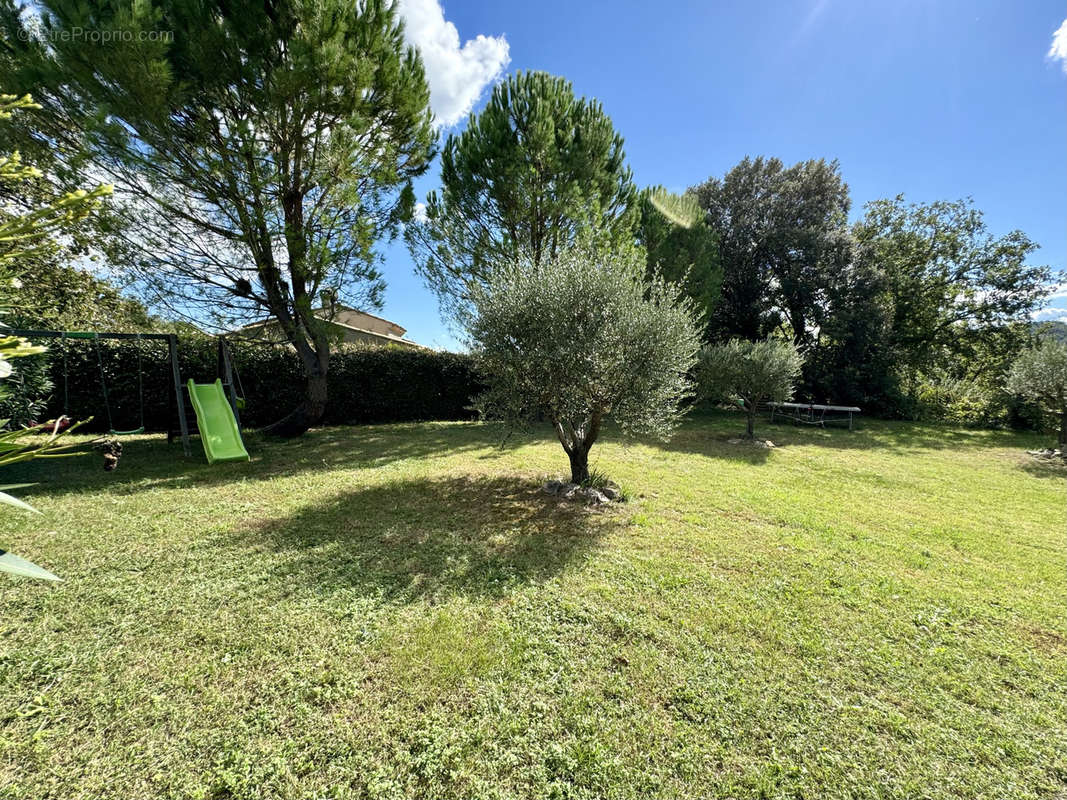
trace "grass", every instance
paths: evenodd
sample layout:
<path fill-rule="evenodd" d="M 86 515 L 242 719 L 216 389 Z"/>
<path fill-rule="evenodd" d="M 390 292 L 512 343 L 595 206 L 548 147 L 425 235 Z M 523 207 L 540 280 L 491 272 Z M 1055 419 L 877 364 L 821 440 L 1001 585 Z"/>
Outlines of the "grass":
<path fill-rule="evenodd" d="M 598 443 L 592 465 L 624 486 L 630 502 L 606 510 L 577 508 L 538 491 L 545 477 L 565 477 L 566 457 L 545 429 L 496 450 L 497 432 L 476 424 L 401 425 L 314 431 L 299 443 L 252 442 L 253 463 L 209 467 L 152 437 L 129 440 L 119 471 L 106 475 L 91 458 L 23 465 L 2 478 L 41 481 L 24 494 L 45 516 L 5 514 L 4 545 L 66 577 L 62 585 L 0 579 L 0 798 L 639 798 L 1054 798 L 1067 792 L 1067 631 L 1065 627 L 1065 472 L 1024 455 L 1043 440 L 1025 435 L 870 422 L 854 433 L 776 426 L 760 431 L 781 446 L 770 451 L 727 442 L 744 424 L 736 413 L 691 420 L 670 445 Z"/>

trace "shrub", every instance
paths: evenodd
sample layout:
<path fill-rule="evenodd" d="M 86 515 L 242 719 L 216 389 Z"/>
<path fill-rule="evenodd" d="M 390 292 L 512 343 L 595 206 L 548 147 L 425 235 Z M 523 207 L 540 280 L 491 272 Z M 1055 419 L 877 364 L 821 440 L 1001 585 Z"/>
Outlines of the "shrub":
<path fill-rule="evenodd" d="M 1003 421 L 1006 411 L 1003 401 L 995 387 L 989 387 L 977 381 L 960 379 L 941 374 L 921 377 L 916 394 L 917 405 L 912 416 L 921 419 L 934 419 L 963 425 L 984 426 L 994 425 Z"/>
<path fill-rule="evenodd" d="M 1067 448 L 1067 345 L 1047 338 L 1036 346 L 1021 353 L 1011 367 L 1006 382 L 1007 391 L 1038 402 L 1046 412 L 1059 418 L 1058 442 L 1061 449 Z"/>
<path fill-rule="evenodd" d="M 21 358 L 17 367 L 3 382 L 3 391 L 0 395 L 0 419 L 9 420 L 9 428 L 20 428 L 41 420 L 45 409 L 53 389 L 53 383 L 50 377 L 51 366 L 48 352 Z"/>
<path fill-rule="evenodd" d="M 372 348 L 344 345 L 332 355 L 329 382 L 330 401 L 323 424 L 351 424 L 472 418 L 472 399 L 481 389 L 469 355 L 394 348 Z M 166 431 L 177 418 L 171 406 L 172 378 L 166 341 L 104 340 L 99 341 L 114 428 L 136 428 L 140 423 L 138 384 L 138 349 L 143 366 L 145 428 L 150 431 Z M 247 403 L 241 411 L 242 426 L 258 428 L 282 418 L 303 396 L 305 379 L 299 358 L 289 346 L 232 341 L 233 362 Z M 63 414 L 63 346 L 67 348 L 69 403 L 65 412 L 79 419 L 94 415 L 94 430 L 108 428 L 94 340 L 70 340 L 52 343 L 51 378 L 55 385 L 47 404 L 47 416 Z M 188 336 L 179 338 L 178 350 L 182 381 L 212 382 L 218 376 L 216 338 Z"/>
<path fill-rule="evenodd" d="M 747 437 L 754 438 L 754 426 L 758 405 L 769 401 L 782 402 L 791 398 L 800 375 L 803 362 L 795 346 L 790 342 L 780 340 L 752 341 L 734 339 L 726 343 L 706 346 L 701 353 L 698 373 L 702 394 L 711 399 L 742 401 L 747 417 Z"/>

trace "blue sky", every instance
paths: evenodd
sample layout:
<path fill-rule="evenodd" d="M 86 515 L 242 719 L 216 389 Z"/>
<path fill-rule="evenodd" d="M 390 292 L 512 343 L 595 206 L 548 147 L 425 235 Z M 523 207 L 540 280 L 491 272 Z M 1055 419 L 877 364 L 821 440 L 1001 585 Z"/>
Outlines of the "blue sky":
<path fill-rule="evenodd" d="M 568 77 L 578 94 L 599 99 L 625 139 L 627 156 L 638 185 L 663 184 L 677 191 L 726 171 L 746 155 L 776 156 L 788 162 L 820 157 L 839 159 L 852 192 L 854 218 L 866 201 L 902 193 L 915 202 L 972 196 L 995 234 L 1019 227 L 1043 246 L 1031 260 L 1064 270 L 1067 249 L 1067 77 L 1063 62 L 1047 55 L 1067 12 L 1062 0 L 984 2 L 948 0 L 803 0 L 665 3 L 467 1 L 438 5 L 435 0 L 400 0 L 413 40 L 423 49 L 439 118 L 461 120 L 442 133 L 463 129 L 465 106 L 482 107 L 494 76 L 533 68 Z M 387 289 L 384 315 L 406 327 L 411 339 L 441 348 L 457 345 L 439 316 L 436 300 L 413 272 L 411 257 L 401 242 L 384 248 Z M 438 183 L 437 164 L 417 187 L 420 199 Z M 1067 318 L 1067 295 L 1052 301 L 1061 309 L 1044 316 Z M 1067 49 L 1066 27 L 1060 44 Z"/>

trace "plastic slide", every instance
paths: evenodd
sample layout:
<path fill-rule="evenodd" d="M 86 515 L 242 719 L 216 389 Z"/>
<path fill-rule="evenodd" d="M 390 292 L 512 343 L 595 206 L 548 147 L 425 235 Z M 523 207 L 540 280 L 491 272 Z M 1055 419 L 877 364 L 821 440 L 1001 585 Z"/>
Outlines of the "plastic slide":
<path fill-rule="evenodd" d="M 190 398 L 195 411 L 197 422 L 206 456 L 209 464 L 220 462 L 250 460 L 230 405 L 227 399 L 220 378 L 212 384 L 196 384 L 190 378 L 187 383 Z"/>

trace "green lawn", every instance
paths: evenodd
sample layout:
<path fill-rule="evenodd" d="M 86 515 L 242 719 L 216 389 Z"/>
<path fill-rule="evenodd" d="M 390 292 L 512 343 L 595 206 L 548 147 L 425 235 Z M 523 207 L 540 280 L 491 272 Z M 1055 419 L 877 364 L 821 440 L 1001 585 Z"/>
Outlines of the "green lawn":
<path fill-rule="evenodd" d="M 544 478 L 562 475 L 567 459 L 546 430 L 519 437 L 501 451 L 498 428 L 474 424 L 421 424 L 319 430 L 294 443 L 251 442 L 252 463 L 209 467 L 152 437 L 129 440 L 119 472 L 105 475 L 95 457 L 32 463 L 0 477 L 42 482 L 21 495 L 46 513 L 38 518 L 6 511 L 2 544 L 66 577 L 60 586 L 0 577 L 0 798 L 454 798 L 511 797 L 1056 798 L 1067 792 L 1067 473 L 1024 454 L 1045 440 L 1032 436 L 865 421 L 857 432 L 764 427 L 781 447 L 769 452 L 726 442 L 743 424 L 738 415 L 691 420 L 670 445 L 625 445 L 615 436 L 593 449 L 593 465 L 621 483 L 631 502 L 605 511 L 576 508 L 539 493 Z"/>

